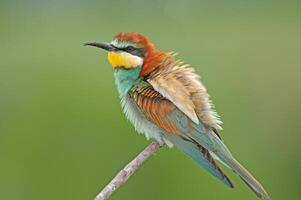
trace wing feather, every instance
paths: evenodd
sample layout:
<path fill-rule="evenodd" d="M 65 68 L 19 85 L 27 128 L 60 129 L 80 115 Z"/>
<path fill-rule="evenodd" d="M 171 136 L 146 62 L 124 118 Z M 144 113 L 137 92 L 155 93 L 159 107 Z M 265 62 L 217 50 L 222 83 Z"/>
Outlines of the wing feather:
<path fill-rule="evenodd" d="M 152 72 L 148 76 L 145 80 L 143 80 L 130 90 L 129 94 L 141 111 L 150 121 L 162 129 L 160 133 L 164 140 L 172 143 L 200 165 L 227 185 L 233 188 L 233 185 L 229 179 L 222 171 L 214 160 L 216 157 L 238 174 L 257 195 L 259 197 L 265 197 L 269 198 L 267 193 L 258 181 L 240 164 L 235 159 L 222 141 L 218 132 L 221 128 L 221 122 L 218 116 L 212 107 L 207 91 L 200 81 L 199 76 L 195 74 L 193 69 L 170 56 L 165 60 Z"/>
<path fill-rule="evenodd" d="M 153 87 L 157 91 L 163 96 L 169 100 L 184 113 L 194 122 L 198 124 L 200 120 L 205 126 L 215 128 L 213 129 L 220 130 L 221 128 L 221 122 L 216 112 L 214 111 L 206 89 L 200 81 L 200 77 L 195 73 L 194 69 L 186 65 L 182 62 L 175 59 L 173 54 L 172 54 L 164 60 L 156 70 L 151 73 L 147 78 L 147 80 Z"/>
<path fill-rule="evenodd" d="M 143 83 L 133 88 L 132 89 L 129 94 L 135 101 L 145 115 L 154 122 L 160 127 L 167 132 L 173 134 L 178 134 L 178 132 L 168 119 L 167 115 L 177 107 L 173 104 L 167 99 L 163 97 L 160 93 L 153 89 L 153 87 L 149 84 L 144 82 L 140 82 Z"/>
<path fill-rule="evenodd" d="M 140 109 L 147 117 L 147 118 L 165 131 L 163 137 L 172 143 L 209 172 L 230 187 L 234 187 L 232 183 L 226 175 L 222 171 L 217 164 L 206 147 L 215 146 L 211 144 L 210 138 L 204 130 L 202 125 L 194 123 L 191 119 L 169 100 L 167 99 L 153 88 L 148 82 L 142 82 L 131 89 L 129 93 L 130 97 L 134 100 Z M 203 146 L 199 143 L 199 138 L 202 138 L 202 142 Z M 195 134 L 202 134 L 196 137 L 197 141 L 194 139 Z"/>

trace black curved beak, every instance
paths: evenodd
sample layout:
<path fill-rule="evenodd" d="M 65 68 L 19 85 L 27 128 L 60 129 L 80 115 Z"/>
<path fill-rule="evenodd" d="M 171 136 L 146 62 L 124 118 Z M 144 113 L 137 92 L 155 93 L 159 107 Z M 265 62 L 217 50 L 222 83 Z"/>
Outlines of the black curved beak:
<path fill-rule="evenodd" d="M 117 48 L 111 44 L 107 42 L 88 42 L 83 44 L 85 46 L 92 46 L 96 47 L 109 51 L 116 51 L 119 49 Z"/>

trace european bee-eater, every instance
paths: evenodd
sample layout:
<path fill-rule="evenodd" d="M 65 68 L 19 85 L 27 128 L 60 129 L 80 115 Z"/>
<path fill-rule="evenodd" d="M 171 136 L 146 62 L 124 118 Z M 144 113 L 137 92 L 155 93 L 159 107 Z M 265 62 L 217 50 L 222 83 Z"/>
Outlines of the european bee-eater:
<path fill-rule="evenodd" d="M 263 187 L 233 156 L 229 150 L 225 145 L 219 133 L 221 129 L 221 122 L 218 115 L 214 110 L 205 87 L 200 81 L 199 77 L 195 72 L 193 68 L 176 59 L 174 53 L 170 52 L 162 52 L 156 49 L 152 42 L 144 35 L 134 32 L 122 32 L 115 36 L 112 42 L 98 42 L 86 43 L 85 45 L 95 46 L 108 51 L 108 59 L 114 70 L 114 74 L 117 88 L 120 97 L 123 110 L 126 116 L 138 132 L 145 134 L 146 138 L 154 140 L 162 145 L 165 144 L 170 147 L 174 146 L 178 148 L 186 154 L 197 163 L 223 182 L 233 189 L 233 184 L 221 169 L 216 160 L 233 170 L 255 193 L 260 198 L 270 199 Z"/>

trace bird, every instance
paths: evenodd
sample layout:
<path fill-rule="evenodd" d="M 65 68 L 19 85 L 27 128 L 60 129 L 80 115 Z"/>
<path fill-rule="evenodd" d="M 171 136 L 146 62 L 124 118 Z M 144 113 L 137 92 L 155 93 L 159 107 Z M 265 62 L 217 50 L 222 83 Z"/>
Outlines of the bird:
<path fill-rule="evenodd" d="M 133 125 L 138 133 L 144 134 L 146 138 L 157 142 L 161 145 L 174 146 L 180 150 L 198 164 L 229 187 L 234 188 L 233 184 L 226 174 L 221 170 L 220 165 L 224 165 L 229 168 L 240 177 L 253 192 L 261 199 L 270 199 L 269 195 L 261 184 L 238 162 L 225 144 L 221 137 L 220 132 L 222 130 L 220 118 L 214 108 L 208 93 L 199 76 L 191 66 L 176 58 L 176 53 L 172 52 L 164 52 L 157 49 L 147 36 L 137 32 L 120 32 L 115 36 L 111 42 L 88 42 L 83 44 L 85 45 L 100 48 L 108 52 L 108 60 L 113 68 L 116 86 L 118 91 L 121 103 L 122 109 L 126 117 Z"/>

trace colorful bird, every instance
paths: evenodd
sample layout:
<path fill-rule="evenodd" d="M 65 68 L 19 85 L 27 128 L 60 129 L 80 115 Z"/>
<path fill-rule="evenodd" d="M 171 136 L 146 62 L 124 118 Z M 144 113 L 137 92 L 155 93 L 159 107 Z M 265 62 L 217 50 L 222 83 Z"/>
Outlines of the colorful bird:
<path fill-rule="evenodd" d="M 214 110 L 205 87 L 200 81 L 199 77 L 195 72 L 193 68 L 176 59 L 174 52 L 162 52 L 156 49 L 151 41 L 145 36 L 139 33 L 133 32 L 122 32 L 115 36 L 113 41 L 109 43 L 105 42 L 100 42 L 84 43 L 87 45 L 98 47 L 108 51 L 108 59 L 114 70 L 115 81 L 121 100 L 123 110 L 126 116 L 134 126 L 137 132 L 145 134 L 146 138 L 154 140 L 162 145 L 164 144 L 177 147 L 197 163 L 223 182 L 233 189 L 233 184 L 221 169 L 216 161 L 220 162 L 234 171 L 255 193 L 260 198 L 270 199 L 263 187 L 233 156 L 224 143 L 219 133 L 221 129 L 221 122 L 218 115 Z"/>

